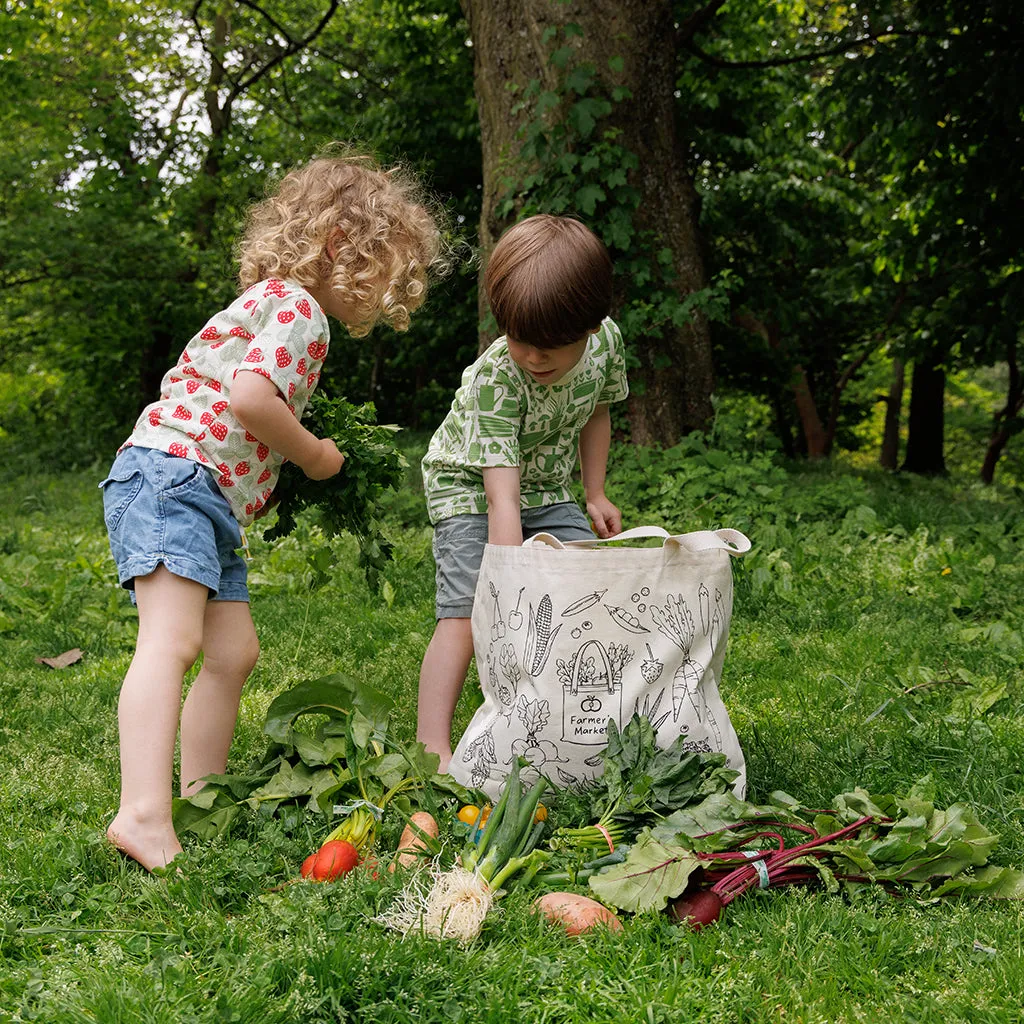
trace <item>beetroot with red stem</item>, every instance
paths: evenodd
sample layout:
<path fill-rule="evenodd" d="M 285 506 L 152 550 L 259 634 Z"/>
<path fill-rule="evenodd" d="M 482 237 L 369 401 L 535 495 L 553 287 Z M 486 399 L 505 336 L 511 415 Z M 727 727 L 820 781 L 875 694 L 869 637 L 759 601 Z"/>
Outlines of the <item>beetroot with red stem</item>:
<path fill-rule="evenodd" d="M 673 900 L 669 906 L 669 916 L 678 923 L 685 924 L 698 931 L 705 926 L 717 922 L 724 905 L 719 895 L 712 890 L 699 890 L 694 892 L 687 892 Z"/>

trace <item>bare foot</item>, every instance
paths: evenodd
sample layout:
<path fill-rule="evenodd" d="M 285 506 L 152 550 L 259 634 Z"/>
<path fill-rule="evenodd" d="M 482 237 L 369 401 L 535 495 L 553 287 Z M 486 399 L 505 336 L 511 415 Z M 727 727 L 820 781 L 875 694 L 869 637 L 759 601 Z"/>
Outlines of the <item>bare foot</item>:
<path fill-rule="evenodd" d="M 183 850 L 170 822 L 159 822 L 145 821 L 127 811 L 120 811 L 107 829 L 107 837 L 116 848 L 127 856 L 135 860 L 148 871 L 166 866 Z"/>
<path fill-rule="evenodd" d="M 437 774 L 444 774 L 448 772 L 448 768 L 453 754 L 449 751 L 446 753 L 439 753 L 440 759 L 437 771 Z"/>

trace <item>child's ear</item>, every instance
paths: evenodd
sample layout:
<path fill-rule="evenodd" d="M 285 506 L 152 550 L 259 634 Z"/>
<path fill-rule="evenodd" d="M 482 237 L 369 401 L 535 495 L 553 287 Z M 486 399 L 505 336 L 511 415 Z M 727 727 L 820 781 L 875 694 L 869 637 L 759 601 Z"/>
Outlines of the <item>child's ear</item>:
<path fill-rule="evenodd" d="M 327 254 L 332 262 L 336 259 L 341 243 L 345 237 L 344 231 L 340 228 L 334 228 L 328 238 L 326 248 Z"/>

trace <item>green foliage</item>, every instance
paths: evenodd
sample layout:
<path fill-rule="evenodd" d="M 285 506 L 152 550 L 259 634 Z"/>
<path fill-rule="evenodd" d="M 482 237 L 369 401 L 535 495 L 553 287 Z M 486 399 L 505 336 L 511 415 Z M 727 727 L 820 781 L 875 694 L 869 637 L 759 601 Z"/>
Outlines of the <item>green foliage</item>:
<path fill-rule="evenodd" d="M 668 900 L 684 890 L 692 874 L 724 864 L 700 856 L 734 853 L 736 873 L 751 874 L 744 887 L 733 891 L 727 878 L 716 879 L 714 891 L 737 896 L 758 877 L 749 865 L 739 868 L 746 854 L 766 853 L 763 862 L 766 883 L 784 884 L 786 864 L 813 869 L 830 892 L 838 892 L 840 881 L 849 891 L 881 883 L 897 892 L 928 900 L 955 893 L 987 896 L 996 899 L 1024 899 L 1024 872 L 988 863 L 999 838 L 982 825 L 972 807 L 958 803 L 944 809 L 937 805 L 931 778 L 923 778 L 902 795 L 874 795 L 861 788 L 832 797 L 830 811 L 811 810 L 786 793 L 773 793 L 769 805 L 757 806 L 738 799 L 730 792 L 712 795 L 691 808 L 679 810 L 642 835 L 623 862 L 589 878 L 590 887 L 608 904 L 633 912 L 663 908 Z M 799 837 L 774 849 L 760 841 L 795 826 Z M 796 847 L 807 848 L 798 863 Z"/>
<path fill-rule="evenodd" d="M 372 589 L 378 589 L 394 547 L 383 532 L 379 516 L 379 502 L 386 489 L 398 488 L 408 463 L 393 441 L 397 426 L 375 424 L 375 407 L 369 402 L 358 407 L 342 398 L 332 399 L 321 392 L 314 395 L 307 409 L 307 426 L 316 436 L 334 439 L 346 461 L 337 476 L 321 481 L 311 480 L 293 463 L 283 465 L 275 495 L 279 500 L 277 521 L 265 534 L 267 541 L 286 535 L 295 528 L 297 516 L 305 509 L 317 508 L 322 526 L 330 537 L 347 531 L 357 538 L 360 551 L 359 563 Z M 329 561 L 321 560 L 313 568 L 324 574 L 330 566 Z"/>
<path fill-rule="evenodd" d="M 365 805 L 379 819 L 393 801 L 405 816 L 420 805 L 437 814 L 438 799 L 445 795 L 465 801 L 470 794 L 449 779 L 436 776 L 438 756 L 426 753 L 422 745 L 400 745 L 388 736 L 388 724 L 394 705 L 388 697 L 362 681 L 337 673 L 317 679 L 307 680 L 278 695 L 268 708 L 263 730 L 270 742 L 264 754 L 241 773 L 209 776 L 204 787 L 196 795 L 175 800 L 174 821 L 178 834 L 191 833 L 207 841 L 227 832 L 245 808 L 280 819 L 285 830 L 307 825 L 307 812 L 330 821 L 335 816 Z M 298 722 L 308 715 L 319 719 L 312 731 L 300 729 Z"/>
<path fill-rule="evenodd" d="M 626 87 L 607 84 L 607 72 L 584 60 L 571 41 L 582 36 L 581 28 L 573 23 L 546 28 L 541 41 L 549 47 L 548 62 L 557 85 L 547 89 L 534 79 L 524 88 L 514 113 L 530 112 L 519 131 L 520 145 L 503 170 L 504 193 L 495 210 L 497 218 L 524 217 L 538 212 L 579 215 L 602 238 L 612 254 L 620 299 L 616 315 L 627 337 L 661 337 L 664 331 L 689 323 L 698 312 L 715 321 L 726 316 L 729 292 L 735 283 L 729 271 L 719 276 L 707 287 L 682 296 L 676 284 L 670 241 L 636 227 L 635 214 L 642 198 L 637 181 L 639 157 L 622 143 L 622 130 L 612 123 L 617 106 L 636 100 Z M 611 58 L 609 72 L 622 71 L 622 58 Z"/>
<path fill-rule="evenodd" d="M 45 1022 L 145 1019 L 161 1024 L 236 1018 L 264 1021 L 610 1021 L 765 1018 L 764 992 L 772 992 L 771 1014 L 847 1022 L 911 1017 L 934 1024 L 1013 1020 L 1024 984 L 1021 901 L 942 900 L 931 906 L 870 890 L 846 897 L 795 887 L 736 899 L 718 927 L 691 934 L 654 913 L 639 915 L 622 934 L 571 943 L 530 915 L 531 893 L 510 892 L 476 944 L 464 950 L 411 936 L 403 940 L 370 922 L 392 901 L 402 882 L 357 871 L 339 885 L 294 885 L 302 860 L 322 839 L 326 818 L 311 812 L 298 824 L 245 808 L 228 831 L 207 842 L 186 834 L 180 874 L 149 878 L 111 849 L 102 835 L 118 801 L 117 692 L 133 651 L 135 615 L 116 582 L 103 531 L 97 467 L 92 472 L 13 479 L 0 492 L 0 554 L 4 584 L 33 607 L 2 606 L 14 627 L 0 635 L 0 959 L 0 1017 Z M 664 525 L 743 525 L 755 548 L 735 563 L 734 614 L 721 687 L 747 758 L 750 801 L 763 806 L 780 789 L 809 807 L 826 807 L 836 792 L 904 793 L 912 781 L 931 772 L 937 808 L 969 803 L 1000 845 L 990 858 L 1001 867 L 1024 865 L 1024 824 L 1021 813 L 1024 717 L 1019 496 L 1006 488 L 980 488 L 965 477 L 934 481 L 851 471 L 844 464 L 787 471 L 772 462 L 762 480 L 777 496 L 727 494 L 728 514 L 683 505 Z M 264 726 L 275 699 L 303 682 L 339 673 L 394 700 L 387 736 L 412 746 L 418 672 L 434 623 L 429 531 L 417 524 L 396 530 L 392 605 L 369 593 L 357 570 L 358 546 L 301 521 L 293 533 L 270 544 L 251 530 L 253 607 L 262 653 L 243 698 L 227 773 L 240 775 L 268 749 Z M 759 412 L 722 403 L 717 443 L 729 445 L 722 481 L 749 455 L 764 455 Z M 327 546 L 340 567 L 306 602 L 305 559 Z M 77 645 L 82 662 L 57 672 L 32 661 Z M 617 502 L 635 482 L 613 464 L 608 493 Z M 393 850 L 402 821 L 384 816 L 379 843 Z M 314 710 L 298 719 L 299 731 L 314 738 L 321 716 Z M 473 702 L 466 698 L 456 711 L 455 735 L 468 724 Z M 636 516 L 656 523 L 653 507 L 636 504 Z M 95 574 L 75 565 L 80 554 L 96 565 Z M 307 610 L 309 623 L 297 660 L 298 639 Z"/>
<path fill-rule="evenodd" d="M 0 251 L 0 446 L 4 461 L 78 467 L 122 440 L 140 408 L 154 397 L 160 376 L 207 317 L 235 296 L 233 252 L 249 204 L 262 197 L 267 181 L 336 140 L 353 140 L 353 149 L 412 165 L 458 224 L 475 220 L 479 207 L 480 156 L 464 23 L 455 0 L 420 0 L 414 4 L 372 0 L 337 6 L 313 44 L 303 47 L 332 5 L 193 4 L 63 0 L 46 4 L 11 4 L 1 13 L 5 50 L 0 55 Z M 416 396 L 436 376 L 448 395 L 475 340 L 475 281 L 462 274 L 438 290 L 404 338 L 383 330 L 326 367 L 324 381 L 341 393 L 376 402 L 390 419 L 434 421 L 439 410 L 437 392 Z"/>

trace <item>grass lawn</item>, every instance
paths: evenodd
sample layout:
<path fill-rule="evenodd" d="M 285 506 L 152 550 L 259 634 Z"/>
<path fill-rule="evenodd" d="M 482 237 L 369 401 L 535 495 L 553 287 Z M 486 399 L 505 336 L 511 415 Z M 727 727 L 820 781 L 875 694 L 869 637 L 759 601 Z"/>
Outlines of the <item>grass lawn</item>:
<path fill-rule="evenodd" d="M 420 938 L 401 939 L 369 920 L 391 903 L 397 884 L 358 872 L 333 885 L 284 885 L 323 836 L 323 821 L 307 820 L 289 831 L 276 819 L 251 814 L 212 843 L 188 837 L 180 875 L 151 878 L 112 850 L 102 836 L 117 804 L 116 699 L 134 643 L 135 613 L 114 582 L 96 485 L 105 466 L 92 471 L 8 480 L 0 505 L 0 1022 L 226 1022 L 599 1021 L 1010 1022 L 1020 1020 L 1024 985 L 1024 908 L 1020 903 L 953 899 L 931 903 L 888 896 L 878 887 L 833 897 L 804 887 L 747 894 L 730 905 L 718 926 L 695 934 L 654 913 L 626 920 L 624 932 L 570 941 L 529 915 L 529 896 L 511 892 L 470 948 Z M 735 610 L 722 690 L 747 756 L 752 801 L 780 789 L 818 807 L 853 786 L 900 794 L 930 773 L 942 806 L 964 800 L 1001 839 L 993 860 L 1024 868 L 1024 523 L 1019 492 L 980 489 L 968 480 L 928 481 L 831 468 L 786 472 L 763 457 L 703 451 L 699 446 L 661 456 L 615 455 L 608 491 L 630 518 L 685 529 L 732 525 L 749 534 L 755 549 L 736 565 Z M 230 765 L 238 768 L 263 751 L 262 723 L 273 696 L 300 681 L 341 669 L 384 690 L 398 702 L 398 738 L 413 737 L 419 662 L 433 627 L 433 574 L 429 531 L 413 485 L 390 502 L 389 531 L 398 549 L 387 600 L 368 592 L 348 537 L 331 542 L 341 567 L 325 587 L 308 592 L 306 556 L 329 543 L 307 518 L 295 534 L 272 545 L 253 537 L 253 613 L 264 650 L 244 697 Z M 33 661 L 78 646 L 82 661 L 57 671 Z M 474 676 L 457 713 L 457 733 L 473 711 Z M 385 822 L 381 846 L 393 845 L 402 822 Z"/>

